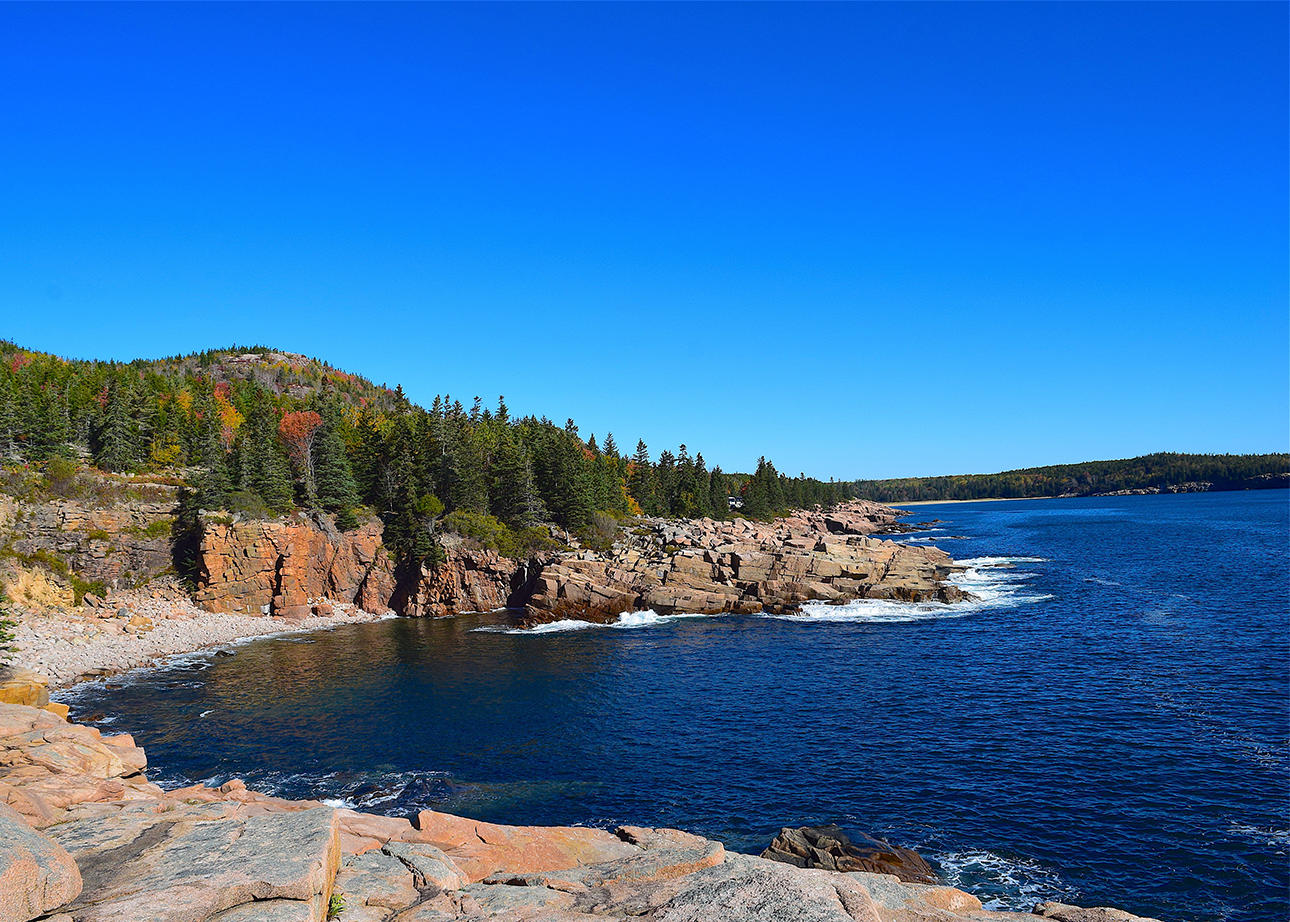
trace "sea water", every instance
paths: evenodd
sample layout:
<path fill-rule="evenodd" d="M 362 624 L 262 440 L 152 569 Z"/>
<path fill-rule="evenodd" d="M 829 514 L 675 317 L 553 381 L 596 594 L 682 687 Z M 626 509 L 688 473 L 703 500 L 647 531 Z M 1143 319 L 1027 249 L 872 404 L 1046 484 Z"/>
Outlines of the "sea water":
<path fill-rule="evenodd" d="M 990 907 L 1028 909 L 1040 898 L 1111 906 L 1168 920 L 1282 922 L 1287 916 L 1290 808 L 1290 509 L 1284 491 L 921 505 L 907 521 L 940 523 L 899 540 L 939 545 L 969 567 L 955 579 L 976 599 L 955 605 L 858 602 L 843 606 L 809 605 L 797 615 L 701 617 L 630 613 L 608 628 L 571 620 L 520 632 L 503 613 L 425 620 L 400 619 L 255 642 L 180 658 L 166 666 L 80 687 L 62 695 L 78 718 L 134 734 L 148 752 L 150 777 L 167 786 L 241 778 L 256 790 L 402 816 L 427 807 L 507 824 L 672 825 L 720 840 L 735 850 L 759 852 L 783 826 L 833 822 L 916 848 Z"/>

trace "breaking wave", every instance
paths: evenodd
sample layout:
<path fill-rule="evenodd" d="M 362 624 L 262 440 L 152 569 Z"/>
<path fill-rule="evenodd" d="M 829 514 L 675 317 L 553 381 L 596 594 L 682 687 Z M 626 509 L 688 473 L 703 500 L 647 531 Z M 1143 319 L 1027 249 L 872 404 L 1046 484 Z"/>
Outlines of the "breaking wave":
<path fill-rule="evenodd" d="M 709 617 L 720 617 L 690 613 L 680 613 L 668 615 L 661 615 L 651 610 L 622 613 L 616 622 L 605 624 L 573 619 L 567 619 L 548 623 L 529 628 L 512 628 L 500 626 L 485 626 L 473 629 L 473 632 L 527 635 L 557 633 L 597 628 L 622 629 L 632 629 L 656 626 L 675 622 L 680 620 Z"/>
<path fill-rule="evenodd" d="M 1064 882 L 1056 871 L 1030 859 L 1008 857 L 986 850 L 967 850 L 932 855 L 948 884 L 980 897 L 984 910 L 1030 912 L 1039 900 L 1069 901 L 1078 897 L 1078 891 Z"/>
<path fill-rule="evenodd" d="M 1041 557 L 981 557 L 957 561 L 968 569 L 951 576 L 947 581 L 974 597 L 970 600 L 947 604 L 936 602 L 910 602 L 876 599 L 862 599 L 838 605 L 821 602 L 805 603 L 799 612 L 768 615 L 762 617 L 807 623 L 838 622 L 900 623 L 917 621 L 960 618 L 981 610 L 1029 604 L 1053 598 L 1048 594 L 1028 590 L 1028 583 L 1036 574 L 1032 570 L 1018 569 L 1019 565 L 1047 562 Z"/>

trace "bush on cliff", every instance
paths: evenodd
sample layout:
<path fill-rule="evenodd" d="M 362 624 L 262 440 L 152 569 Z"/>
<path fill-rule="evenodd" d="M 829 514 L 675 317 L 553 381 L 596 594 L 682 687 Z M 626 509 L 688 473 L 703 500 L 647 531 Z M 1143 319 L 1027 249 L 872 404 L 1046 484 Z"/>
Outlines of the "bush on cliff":
<path fill-rule="evenodd" d="M 550 535 L 548 530 L 539 526 L 513 529 L 492 515 L 457 510 L 445 517 L 442 524 L 444 530 L 474 541 L 482 546 L 496 551 L 503 556 L 513 558 L 525 558 L 560 546 Z"/>

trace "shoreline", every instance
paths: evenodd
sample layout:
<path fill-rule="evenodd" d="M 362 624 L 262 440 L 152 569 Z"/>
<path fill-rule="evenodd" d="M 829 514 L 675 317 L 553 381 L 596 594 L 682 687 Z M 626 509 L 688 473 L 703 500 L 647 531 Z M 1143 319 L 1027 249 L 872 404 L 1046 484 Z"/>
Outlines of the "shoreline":
<path fill-rule="evenodd" d="M 319 613 L 298 619 L 218 613 L 203 611 L 190 603 L 123 596 L 111 601 L 130 616 L 103 615 L 81 608 L 46 615 L 22 611 L 15 633 L 15 650 L 7 669 L 28 670 L 48 678 L 51 691 L 64 691 L 82 683 L 133 670 L 159 666 L 165 659 L 242 641 L 329 629 L 348 623 L 370 623 L 390 616 L 370 613 L 348 604 L 322 601 L 313 606 Z"/>
<path fill-rule="evenodd" d="M 999 497 L 965 500 L 930 500 L 899 502 L 894 502 L 886 504 L 896 509 L 900 509 L 911 506 L 938 505 L 1002 502 L 1044 500 L 1060 499 L 1065 497 L 1037 496 L 1031 497 Z"/>

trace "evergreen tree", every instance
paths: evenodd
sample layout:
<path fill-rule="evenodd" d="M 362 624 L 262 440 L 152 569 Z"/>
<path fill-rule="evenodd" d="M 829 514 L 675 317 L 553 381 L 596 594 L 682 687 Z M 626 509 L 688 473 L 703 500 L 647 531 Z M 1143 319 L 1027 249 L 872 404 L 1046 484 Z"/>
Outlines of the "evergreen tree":
<path fill-rule="evenodd" d="M 289 465 L 278 438 L 276 419 L 266 394 L 257 393 L 250 413 L 247 418 L 246 432 L 241 445 L 239 472 L 241 489 L 257 494 L 270 512 L 281 514 L 291 508 L 293 491 Z"/>
<path fill-rule="evenodd" d="M 109 391 L 103 424 L 98 434 L 94 462 L 101 469 L 114 472 L 126 471 L 133 467 L 137 457 L 135 449 L 133 428 L 127 411 L 128 395 L 120 385 L 114 383 Z"/>
<path fill-rule="evenodd" d="M 353 511 L 360 501 L 343 442 L 332 417 L 324 422 L 314 442 L 317 500 L 322 507 L 335 515 L 337 526 L 343 530 L 354 527 L 358 522 Z"/>
<path fill-rule="evenodd" d="M 646 444 L 642 440 L 638 440 L 638 444 L 632 459 L 628 481 L 628 491 L 645 514 L 653 515 L 658 514 L 653 469 Z"/>

